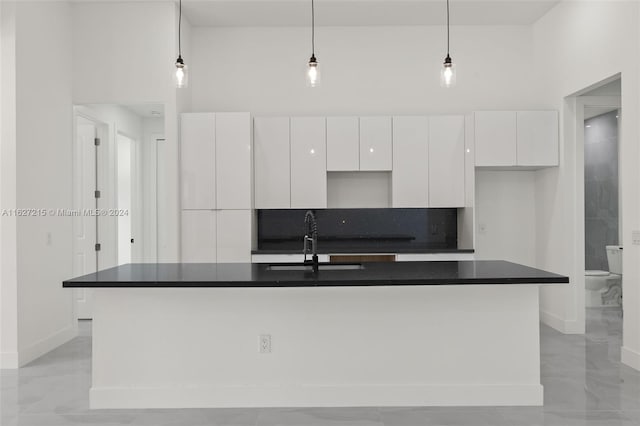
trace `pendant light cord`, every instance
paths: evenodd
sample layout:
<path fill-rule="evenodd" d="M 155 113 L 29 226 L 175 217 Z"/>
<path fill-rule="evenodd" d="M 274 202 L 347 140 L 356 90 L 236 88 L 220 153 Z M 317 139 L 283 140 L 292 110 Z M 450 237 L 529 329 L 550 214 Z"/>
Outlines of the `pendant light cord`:
<path fill-rule="evenodd" d="M 179 0 L 179 28 L 178 32 L 179 52 L 179 57 L 181 57 L 181 26 L 182 6 L 182 0 Z"/>
<path fill-rule="evenodd" d="M 312 56 L 315 56 L 315 15 L 314 0 L 311 0 L 312 23 Z"/>
<path fill-rule="evenodd" d="M 450 50 L 450 34 L 449 11 L 449 0 L 446 1 L 447 9 L 447 56 L 449 56 Z"/>

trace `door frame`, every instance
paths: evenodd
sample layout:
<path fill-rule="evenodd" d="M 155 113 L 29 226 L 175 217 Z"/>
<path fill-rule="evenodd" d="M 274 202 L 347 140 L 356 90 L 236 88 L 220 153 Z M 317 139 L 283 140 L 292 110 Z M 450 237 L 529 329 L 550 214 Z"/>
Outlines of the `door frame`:
<path fill-rule="evenodd" d="M 76 184 L 78 183 L 77 166 L 78 162 L 77 153 L 78 137 L 77 131 L 79 118 L 89 121 L 95 125 L 96 132 L 95 136 L 102 141 L 108 141 L 109 135 L 109 127 L 107 123 L 88 113 L 79 106 L 74 106 L 73 109 L 72 162 L 72 203 L 73 209 L 80 209 L 78 214 L 83 215 L 82 208 L 76 189 Z M 79 319 L 82 309 L 91 311 L 91 289 L 74 289 L 73 315 L 75 320 Z M 74 272 L 78 270 L 77 260 L 75 254 L 78 249 L 76 238 L 72 238 L 72 269 Z M 72 216 L 74 233 L 79 219 L 79 216 Z M 95 224 L 96 228 L 96 242 L 99 242 L 99 228 Z M 96 253 L 96 267 L 100 268 L 99 255 Z M 83 319 L 89 319 L 90 314 L 82 314 Z M 81 308 L 81 304 L 85 304 L 85 308 Z M 92 178 L 96 178 L 95 174 Z"/>
<path fill-rule="evenodd" d="M 574 112 L 570 118 L 572 122 L 571 131 L 575 149 L 574 156 L 575 166 L 574 209 L 576 213 L 575 222 L 575 245 L 573 249 L 575 255 L 574 264 L 575 270 L 574 275 L 576 283 L 577 322 L 584 334 L 586 330 L 586 294 L 584 273 L 585 269 L 585 188 L 584 131 L 585 107 L 622 107 L 621 96 L 581 96 L 581 93 L 586 93 L 596 88 L 622 78 L 619 74 L 589 87 L 567 99 L 569 110 Z M 622 139 L 622 126 L 623 112 L 621 112 L 618 127 L 618 136 L 619 144 Z M 619 215 L 619 236 L 623 236 L 623 224 L 621 212 Z M 618 201 L 620 209 L 622 203 L 622 193 L 619 188 L 619 196 Z M 624 290 L 624 275 L 622 285 Z M 624 296 L 622 304 L 624 305 Z"/>

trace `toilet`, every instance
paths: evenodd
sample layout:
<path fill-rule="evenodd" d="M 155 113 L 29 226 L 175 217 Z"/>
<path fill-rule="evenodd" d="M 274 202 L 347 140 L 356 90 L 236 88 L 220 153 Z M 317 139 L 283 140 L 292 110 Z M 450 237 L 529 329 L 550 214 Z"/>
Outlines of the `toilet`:
<path fill-rule="evenodd" d="M 586 306 L 591 307 L 614 306 L 620 306 L 622 298 L 622 289 L 621 285 L 622 279 L 622 246 L 606 246 L 608 266 L 609 271 L 593 270 L 585 270 L 585 284 Z"/>

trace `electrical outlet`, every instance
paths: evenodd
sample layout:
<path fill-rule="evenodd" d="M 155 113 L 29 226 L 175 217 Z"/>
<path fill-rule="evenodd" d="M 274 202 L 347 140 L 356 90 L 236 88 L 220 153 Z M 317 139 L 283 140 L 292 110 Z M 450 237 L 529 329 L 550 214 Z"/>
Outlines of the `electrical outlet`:
<path fill-rule="evenodd" d="M 638 230 L 633 230 L 632 233 L 632 244 L 635 245 L 640 245 L 640 231 Z"/>
<path fill-rule="evenodd" d="M 272 350 L 271 335 L 260 335 L 259 338 L 259 353 L 271 353 Z"/>

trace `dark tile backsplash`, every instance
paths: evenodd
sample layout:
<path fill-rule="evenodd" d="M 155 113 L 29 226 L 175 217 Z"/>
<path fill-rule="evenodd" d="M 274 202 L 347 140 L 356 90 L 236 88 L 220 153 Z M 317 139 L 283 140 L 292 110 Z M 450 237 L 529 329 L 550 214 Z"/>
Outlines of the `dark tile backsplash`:
<path fill-rule="evenodd" d="M 456 208 L 444 209 L 413 209 L 382 208 L 378 209 L 315 209 L 318 226 L 318 250 L 360 249 L 364 250 L 423 249 L 457 249 L 457 212 Z M 281 210 L 258 210 L 258 250 L 295 250 L 302 249 L 302 238 L 304 234 L 304 217 L 306 209 L 285 209 Z"/>

